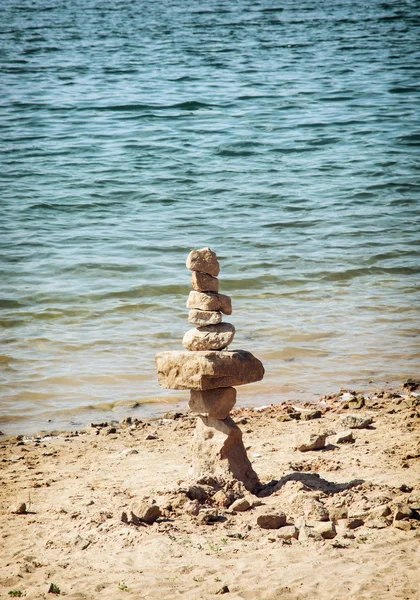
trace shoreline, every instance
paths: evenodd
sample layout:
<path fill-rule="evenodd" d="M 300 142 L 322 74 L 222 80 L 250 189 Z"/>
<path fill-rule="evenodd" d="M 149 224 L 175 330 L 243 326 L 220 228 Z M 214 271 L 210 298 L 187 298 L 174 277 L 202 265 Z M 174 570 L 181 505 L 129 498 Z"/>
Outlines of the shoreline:
<path fill-rule="evenodd" d="M 245 495 L 240 486 L 211 480 L 192 482 L 189 477 L 192 438 L 196 416 L 173 412 L 164 417 L 146 421 L 124 420 L 118 427 L 102 424 L 79 431 L 41 439 L 12 436 L 0 438 L 2 469 L 0 489 L 1 530 L 4 560 L 0 570 L 0 599 L 15 591 L 27 598 L 50 598 L 51 583 L 70 599 L 170 599 L 182 594 L 186 599 L 211 598 L 224 593 L 229 600 L 272 600 L 276 598 L 336 600 L 344 591 L 353 599 L 419 598 L 418 543 L 420 536 L 420 389 L 414 385 L 404 390 L 378 390 L 376 394 L 354 396 L 348 392 L 327 395 L 319 402 L 296 407 L 286 404 L 233 410 L 233 417 L 242 430 L 248 455 L 262 482 L 245 511 L 232 510 L 232 497 Z M 159 506 L 161 513 L 153 524 L 126 522 L 132 504 L 145 501 Z M 344 443 L 336 440 L 348 414 L 374 421 L 361 429 L 352 429 L 354 442 Z M 323 433 L 328 441 L 321 450 L 302 452 L 295 448 L 299 436 Z M 257 524 L 259 516 L 285 513 L 291 538 L 284 529 L 264 529 Z M 15 510 L 24 503 L 26 507 L 20 515 Z"/>
<path fill-rule="evenodd" d="M 143 401 L 120 400 L 108 404 L 109 408 L 104 409 L 105 403 L 85 407 L 72 416 L 72 409 L 63 409 L 59 416 L 48 418 L 48 411 L 45 410 L 45 418 L 37 417 L 28 418 L 24 417 L 8 417 L 4 414 L 0 419 L 0 441 L 6 436 L 47 434 L 85 429 L 92 422 L 99 422 L 108 421 L 115 426 L 126 417 L 137 418 L 143 420 L 153 420 L 161 418 L 164 413 L 172 410 L 180 412 L 188 412 L 188 390 L 183 390 L 178 397 L 174 395 Z M 298 404 L 317 404 L 327 393 L 311 393 L 307 391 L 300 390 L 290 393 L 284 392 L 265 394 L 261 396 L 255 389 L 255 384 L 240 387 L 238 395 L 238 403 L 235 408 L 256 408 L 273 404 L 287 404 L 291 402 Z M 403 391 L 405 383 L 412 378 L 406 376 L 390 381 L 378 381 L 370 380 L 356 386 L 358 393 L 369 394 L 373 393 L 377 390 L 399 390 Z M 253 398 L 262 398 L 260 405 L 254 403 Z M 349 384 L 345 389 L 356 389 Z M 270 401 L 273 395 L 277 398 L 274 402 Z"/>

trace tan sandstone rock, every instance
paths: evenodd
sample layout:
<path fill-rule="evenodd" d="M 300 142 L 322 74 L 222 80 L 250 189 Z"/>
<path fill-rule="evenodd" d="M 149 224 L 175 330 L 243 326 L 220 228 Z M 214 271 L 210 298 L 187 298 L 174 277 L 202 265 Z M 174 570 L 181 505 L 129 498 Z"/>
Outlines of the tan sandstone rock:
<path fill-rule="evenodd" d="M 236 401 L 236 389 L 232 387 L 228 387 L 226 388 L 220 388 L 202 391 L 200 390 L 191 390 L 190 395 L 189 406 L 192 411 L 206 417 L 210 417 L 221 420 L 227 418 Z"/>
<path fill-rule="evenodd" d="M 249 352 L 242 350 L 233 351 L 217 351 L 183 352 L 169 351 L 156 354 L 156 361 L 159 385 L 166 389 L 178 389 L 207 390 L 216 388 L 242 385 L 261 380 L 264 375 L 264 368 L 261 362 Z"/>
<path fill-rule="evenodd" d="M 204 326 L 217 324 L 222 321 L 222 313 L 219 311 L 205 311 L 194 309 L 190 309 L 188 317 L 188 322 L 194 325 L 200 326 Z"/>
<path fill-rule="evenodd" d="M 220 311 L 229 316 L 232 312 L 232 307 L 231 298 L 225 295 L 212 292 L 200 292 L 192 290 L 189 294 L 186 304 L 187 308 L 208 311 Z"/>
<path fill-rule="evenodd" d="M 192 287 L 197 291 L 204 292 L 219 292 L 219 280 L 215 277 L 208 274 L 197 271 L 193 271 L 191 278 Z"/>
<path fill-rule="evenodd" d="M 220 271 L 220 266 L 215 252 L 208 248 L 202 248 L 204 249 L 192 250 L 189 254 L 186 261 L 186 265 L 189 270 L 203 272 L 216 277 Z"/>
<path fill-rule="evenodd" d="M 233 340 L 235 333 L 235 329 L 233 325 L 229 323 L 220 323 L 218 324 L 194 328 L 186 332 L 183 338 L 182 343 L 187 349 L 192 351 L 213 350 L 220 350 L 226 348 Z"/>
<path fill-rule="evenodd" d="M 258 477 L 248 459 L 242 439 L 242 432 L 231 418 L 220 420 L 198 416 L 193 445 L 193 463 L 192 468 L 193 476 L 197 478 L 210 475 L 227 479 L 236 479 L 242 482 L 248 491 L 253 491 L 259 483 Z"/>

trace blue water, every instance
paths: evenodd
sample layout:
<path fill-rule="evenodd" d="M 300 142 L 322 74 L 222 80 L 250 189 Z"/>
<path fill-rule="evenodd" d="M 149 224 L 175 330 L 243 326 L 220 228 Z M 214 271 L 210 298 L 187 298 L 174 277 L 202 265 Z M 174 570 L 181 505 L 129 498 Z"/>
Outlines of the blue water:
<path fill-rule="evenodd" d="M 1 251 L 2 396 L 0 426 L 5 433 L 80 426 L 91 420 L 160 414 L 172 406 L 186 406 L 187 392 L 160 391 L 155 376 L 154 353 L 182 348 L 181 339 L 188 327 L 185 303 L 190 283 L 184 260 L 191 249 L 209 245 L 219 254 L 221 291 L 232 295 L 234 311 L 229 319 L 237 329 L 234 346 L 254 352 L 266 364 L 265 380 L 239 390 L 238 401 L 251 405 L 312 398 L 343 386 L 356 388 L 419 375 L 420 260 L 420 5 L 418 1 L 265 1 L 100 0 L 2 0 L 0 21 Z M 116 408 L 120 401 L 139 402 L 137 409 Z"/>

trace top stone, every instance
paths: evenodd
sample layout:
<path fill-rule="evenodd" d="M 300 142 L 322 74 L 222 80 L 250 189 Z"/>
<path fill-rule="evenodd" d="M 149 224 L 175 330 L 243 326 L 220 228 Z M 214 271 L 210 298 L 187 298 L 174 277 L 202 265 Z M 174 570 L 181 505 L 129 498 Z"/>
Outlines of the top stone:
<path fill-rule="evenodd" d="M 215 252 L 208 248 L 202 248 L 204 249 L 192 250 L 189 254 L 186 263 L 187 268 L 192 271 L 198 271 L 206 273 L 212 276 L 217 277 L 220 271 L 220 266 Z"/>

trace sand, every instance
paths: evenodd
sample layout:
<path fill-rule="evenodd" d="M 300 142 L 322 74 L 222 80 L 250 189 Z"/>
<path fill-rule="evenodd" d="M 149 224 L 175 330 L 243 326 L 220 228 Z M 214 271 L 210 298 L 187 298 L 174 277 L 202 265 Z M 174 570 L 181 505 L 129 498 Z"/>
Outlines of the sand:
<path fill-rule="evenodd" d="M 264 485 L 258 495 L 250 498 L 254 505 L 244 512 L 235 512 L 221 504 L 227 493 L 214 496 L 214 481 L 198 487 L 207 496 L 201 502 L 188 499 L 192 494 L 188 472 L 191 458 L 191 440 L 196 417 L 189 414 L 117 427 L 91 427 L 82 432 L 64 432 L 44 438 L 1 438 L 1 478 L 0 491 L 1 537 L 0 599 L 14 597 L 53 598 L 56 591 L 70 599 L 196 599 L 223 596 L 231 600 L 278 599 L 420 599 L 420 521 L 416 508 L 420 509 L 420 397 L 401 389 L 392 394 L 370 393 L 361 409 L 347 408 L 342 395 L 331 395 L 312 408 L 321 408 L 321 417 L 308 420 L 284 417 L 295 410 L 289 406 L 271 406 L 260 410 L 238 409 L 232 414 L 244 432 L 244 441 L 254 467 Z M 133 501 L 144 499 L 158 503 L 163 515 L 153 524 L 132 525 L 121 520 Z M 283 529 L 261 529 L 257 524 L 258 515 L 286 513 L 288 523 L 299 527 L 299 539 L 282 540 L 278 535 Z M 353 430 L 354 443 L 333 444 L 334 434 L 342 430 L 341 417 L 349 413 L 374 419 L 368 428 Z M 303 452 L 296 450 L 296 437 L 312 433 L 327 433 L 327 444 L 322 450 Z M 321 523 L 315 519 L 320 510 L 335 519 L 336 537 L 326 540 L 315 532 Z M 204 509 L 218 509 L 218 520 L 205 524 L 200 520 Z M 397 521 L 392 518 L 400 506 L 414 509 L 410 516 Z M 11 514 L 10 506 L 25 502 L 28 510 L 25 514 Z M 241 496 L 240 485 L 232 490 Z"/>

